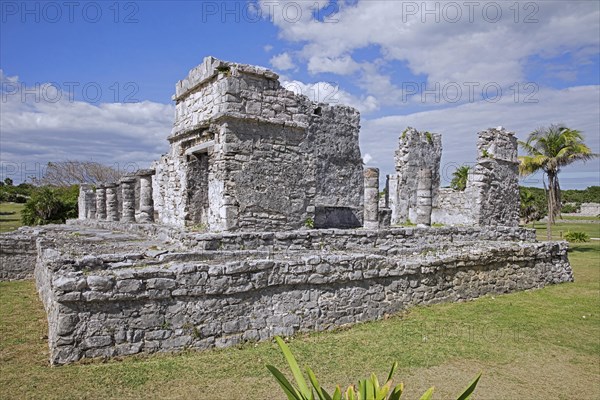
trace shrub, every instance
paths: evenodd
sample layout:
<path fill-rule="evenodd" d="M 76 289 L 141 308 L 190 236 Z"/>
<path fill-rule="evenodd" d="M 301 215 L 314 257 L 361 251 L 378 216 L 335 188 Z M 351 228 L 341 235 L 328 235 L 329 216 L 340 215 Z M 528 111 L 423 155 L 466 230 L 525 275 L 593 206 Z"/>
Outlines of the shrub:
<path fill-rule="evenodd" d="M 576 231 L 567 231 L 564 237 L 567 241 L 572 242 L 581 243 L 590 241 L 590 239 L 589 235 L 584 232 Z"/>
<path fill-rule="evenodd" d="M 579 211 L 577 206 L 573 204 L 564 204 L 561 209 L 561 213 L 576 213 Z"/>
<path fill-rule="evenodd" d="M 41 225 L 53 223 L 64 223 L 67 219 L 76 217 L 77 213 L 77 205 L 78 187 L 75 185 L 68 188 L 63 188 L 41 187 L 33 192 L 31 198 L 27 201 L 21 214 L 23 224 L 28 225 Z"/>
<path fill-rule="evenodd" d="M 312 370 L 306 366 L 306 372 L 312 387 L 309 387 L 293 355 L 287 346 L 280 337 L 275 337 L 277 342 L 287 361 L 296 382 L 295 388 L 280 371 L 275 367 L 271 365 L 266 366 L 268 370 L 272 373 L 280 385 L 289 400 L 377 400 L 400 400 L 404 387 L 403 382 L 392 388 L 392 377 L 399 363 L 394 363 L 383 386 L 380 386 L 379 381 L 374 373 L 367 379 L 360 380 L 357 386 L 351 384 L 344 393 L 338 384 L 331 396 L 324 388 L 322 388 Z M 480 373 L 457 398 L 458 400 L 468 400 L 475 389 L 481 375 Z M 420 400 L 429 400 L 433 394 L 434 388 L 432 387 L 424 393 Z"/>

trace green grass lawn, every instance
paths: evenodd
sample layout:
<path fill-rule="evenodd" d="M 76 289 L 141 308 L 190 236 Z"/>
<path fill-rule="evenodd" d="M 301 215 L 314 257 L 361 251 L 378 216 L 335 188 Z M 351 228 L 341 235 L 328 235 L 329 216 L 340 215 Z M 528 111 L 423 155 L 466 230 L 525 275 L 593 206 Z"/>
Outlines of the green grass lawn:
<path fill-rule="evenodd" d="M 2 202 L 0 205 L 0 232 L 6 232 L 14 230 L 21 226 L 22 226 L 21 219 L 21 211 L 24 207 L 24 204 L 10 203 L 6 202 Z"/>
<path fill-rule="evenodd" d="M 331 332 L 296 336 L 289 344 L 301 365 L 311 365 L 325 388 L 332 388 L 334 383 L 346 385 L 375 372 L 383 379 L 393 361 L 401 363 L 396 378 L 405 382 L 408 399 L 418 398 L 431 384 L 436 386 L 435 399 L 445 399 L 457 394 L 480 370 L 484 372 L 473 399 L 600 399 L 600 241 L 572 245 L 569 256 L 575 272 L 575 282 L 501 296 L 488 296 L 474 301 L 414 308 L 402 315 Z M 275 400 L 285 398 L 264 366 L 268 363 L 278 366 L 290 377 L 283 358 L 273 342 L 249 344 L 236 348 L 170 355 L 139 356 L 104 362 L 99 361 L 49 368 L 45 315 L 32 281 L 0 283 L 0 398 L 54 398 L 59 399 L 92 398 L 120 398 L 261 399 Z"/>
<path fill-rule="evenodd" d="M 564 234 L 568 231 L 575 231 L 584 232 L 588 234 L 591 238 L 600 238 L 600 224 L 592 223 L 578 223 L 576 221 L 572 222 L 567 222 L 557 223 L 552 226 L 552 235 L 553 239 L 558 240 L 563 240 Z M 541 223 L 535 223 L 538 239 L 546 239 L 546 225 Z M 529 223 L 527 227 L 532 227 Z"/>
<path fill-rule="evenodd" d="M 559 216 L 558 219 L 567 220 L 571 220 L 575 221 L 580 220 L 587 220 L 600 221 L 600 217 L 596 216 Z"/>

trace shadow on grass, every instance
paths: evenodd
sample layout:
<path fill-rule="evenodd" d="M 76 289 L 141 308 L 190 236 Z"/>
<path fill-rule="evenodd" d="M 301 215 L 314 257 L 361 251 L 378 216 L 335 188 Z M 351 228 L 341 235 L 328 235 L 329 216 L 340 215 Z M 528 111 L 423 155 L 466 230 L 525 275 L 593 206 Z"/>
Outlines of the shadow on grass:
<path fill-rule="evenodd" d="M 0 215 L 12 215 L 16 214 L 16 211 L 9 211 L 3 212 L 5 211 L 0 211 Z"/>
<path fill-rule="evenodd" d="M 591 253 L 597 251 L 597 249 L 593 247 L 586 247 L 582 246 L 580 247 L 575 247 L 569 248 L 568 253 L 572 254 L 581 253 Z"/>

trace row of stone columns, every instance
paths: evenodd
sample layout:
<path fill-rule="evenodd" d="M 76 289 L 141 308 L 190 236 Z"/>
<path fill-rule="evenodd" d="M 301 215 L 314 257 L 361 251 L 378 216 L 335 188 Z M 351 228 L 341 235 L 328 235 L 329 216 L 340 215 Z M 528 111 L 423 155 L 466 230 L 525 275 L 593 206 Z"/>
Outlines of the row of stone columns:
<path fill-rule="evenodd" d="M 363 226 L 367 229 L 379 229 L 379 169 L 375 168 L 366 168 L 364 174 L 364 219 Z M 417 198 L 416 204 L 417 218 L 415 222 L 418 226 L 431 226 L 432 202 L 432 173 L 431 169 L 424 168 L 419 170 L 417 178 L 417 190 L 416 194 Z"/>
<path fill-rule="evenodd" d="M 121 178 L 118 184 L 116 183 L 101 184 L 96 188 L 95 193 L 90 185 L 83 184 L 80 186 L 79 205 L 79 219 L 92 219 L 112 221 L 132 222 L 136 222 L 135 207 L 135 189 L 136 181 L 139 177 L 140 183 L 140 212 L 138 216 L 138 222 L 143 223 L 149 223 L 154 221 L 154 208 L 152 192 L 152 176 L 155 172 L 151 169 L 138 170 L 134 175 L 127 175 Z M 121 190 L 122 197 L 120 210 L 119 208 L 118 191 Z"/>

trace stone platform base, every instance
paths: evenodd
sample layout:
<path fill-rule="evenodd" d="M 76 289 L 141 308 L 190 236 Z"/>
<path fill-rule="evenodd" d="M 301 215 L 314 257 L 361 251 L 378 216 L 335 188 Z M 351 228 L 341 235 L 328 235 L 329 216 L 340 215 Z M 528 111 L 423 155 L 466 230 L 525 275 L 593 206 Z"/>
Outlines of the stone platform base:
<path fill-rule="evenodd" d="M 63 226 L 65 234 L 47 233 L 37 241 L 38 260 L 35 269 L 36 282 L 48 315 L 51 364 L 64 364 L 87 358 L 229 346 L 246 341 L 266 340 L 276 335 L 291 335 L 297 332 L 327 330 L 342 325 L 378 319 L 413 305 L 472 299 L 487 294 L 497 294 L 542 287 L 548 284 L 572 281 L 565 242 L 534 242 L 530 230 L 506 228 L 492 230 L 469 228 L 396 228 L 376 231 L 358 230 L 310 230 L 276 233 L 202 234 L 149 226 L 84 222 Z"/>

